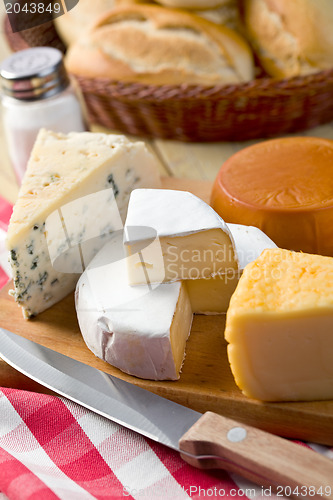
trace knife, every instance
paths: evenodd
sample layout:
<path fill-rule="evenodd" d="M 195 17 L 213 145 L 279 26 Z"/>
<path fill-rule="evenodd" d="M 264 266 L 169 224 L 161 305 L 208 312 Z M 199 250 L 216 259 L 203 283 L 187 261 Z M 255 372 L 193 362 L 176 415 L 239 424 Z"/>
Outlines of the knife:
<path fill-rule="evenodd" d="M 333 461 L 309 449 L 269 433 L 211 412 L 202 414 L 143 389 L 22 337 L 0 327 L 0 357 L 10 365 L 30 378 L 61 395 L 117 423 L 178 451 L 186 462 L 199 468 L 219 468 L 236 473 L 264 487 L 271 487 L 282 495 L 298 498 L 308 498 L 333 499 Z"/>

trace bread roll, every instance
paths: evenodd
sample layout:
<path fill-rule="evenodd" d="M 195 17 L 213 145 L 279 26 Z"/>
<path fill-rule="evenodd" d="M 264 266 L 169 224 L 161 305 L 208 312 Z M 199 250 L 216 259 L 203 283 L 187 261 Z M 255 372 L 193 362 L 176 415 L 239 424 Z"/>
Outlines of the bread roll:
<path fill-rule="evenodd" d="M 143 3 L 150 3 L 150 0 L 80 0 L 76 6 L 64 15 L 55 18 L 54 21 L 57 31 L 60 37 L 67 46 L 75 42 L 86 30 L 93 23 L 102 15 L 114 7 L 128 4 Z"/>
<path fill-rule="evenodd" d="M 230 2 L 230 0 L 156 0 L 161 4 L 168 7 L 180 8 L 193 9 L 208 9 L 218 7 L 225 4 Z"/>
<path fill-rule="evenodd" d="M 235 32 L 184 11 L 164 8 L 159 6 L 134 5 L 114 9 L 107 14 L 83 37 L 69 49 L 66 59 L 67 68 L 71 73 L 88 77 L 105 77 L 117 80 L 157 85 L 186 83 L 208 85 L 242 82 L 253 79 L 253 63 L 251 50 L 245 41 Z"/>
<path fill-rule="evenodd" d="M 325 69 L 333 67 L 333 0 L 244 0 L 244 6 L 243 17 L 248 36 L 265 70 L 272 76 L 279 78 L 310 74 Z"/>

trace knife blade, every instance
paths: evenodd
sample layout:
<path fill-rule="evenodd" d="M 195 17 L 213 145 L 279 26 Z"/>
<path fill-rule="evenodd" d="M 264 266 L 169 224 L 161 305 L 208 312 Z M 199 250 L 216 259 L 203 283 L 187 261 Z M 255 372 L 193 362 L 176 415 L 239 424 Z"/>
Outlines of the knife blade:
<path fill-rule="evenodd" d="M 333 461 L 306 448 L 266 432 L 211 412 L 199 413 L 97 369 L 52 350 L 0 327 L 0 357 L 10 365 L 30 378 L 61 395 L 115 422 L 180 452 L 183 459 L 192 465 L 201 468 L 219 468 L 234 472 L 264 487 L 270 487 L 286 496 L 319 498 L 333 500 Z"/>

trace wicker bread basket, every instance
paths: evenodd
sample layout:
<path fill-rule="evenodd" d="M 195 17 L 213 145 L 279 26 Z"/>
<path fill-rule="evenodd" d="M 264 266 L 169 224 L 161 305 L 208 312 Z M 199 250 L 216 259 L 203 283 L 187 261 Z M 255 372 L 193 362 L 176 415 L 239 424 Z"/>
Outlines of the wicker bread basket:
<path fill-rule="evenodd" d="M 333 120 L 333 68 L 312 75 L 282 80 L 274 80 L 270 78 L 260 78 L 245 84 L 209 87 L 182 85 L 153 86 L 136 83 L 125 83 L 98 78 L 90 79 L 82 77 L 78 79 L 87 107 L 90 121 L 121 132 L 138 136 L 187 141 L 240 141 L 274 136 L 304 130 Z M 15 51 L 28 47 L 50 45 L 64 51 L 65 47 L 59 38 L 52 22 L 13 34 L 7 18 L 5 24 L 5 32 L 10 47 Z"/>

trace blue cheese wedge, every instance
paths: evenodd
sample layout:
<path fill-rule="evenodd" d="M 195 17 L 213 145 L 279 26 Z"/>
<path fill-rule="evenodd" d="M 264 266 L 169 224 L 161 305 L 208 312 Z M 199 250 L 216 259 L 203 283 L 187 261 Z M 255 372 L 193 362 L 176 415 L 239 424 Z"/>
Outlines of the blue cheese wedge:
<path fill-rule="evenodd" d="M 215 274 L 238 270 L 237 258 L 231 233 L 226 224 L 211 207 L 199 198 L 188 192 L 172 190 L 148 189 L 137 189 L 131 194 L 125 227 L 124 242 L 129 258 L 129 279 L 131 284 L 158 283 L 189 279 L 195 279 L 206 278 Z"/>
<path fill-rule="evenodd" d="M 28 318 L 45 310 L 63 298 L 75 288 L 78 276 L 74 271 L 82 271 L 70 262 L 65 266 L 53 266 L 50 257 L 45 228 L 47 220 L 52 221 L 52 214 L 56 214 L 55 220 L 64 206 L 68 207 L 71 202 L 105 190 L 111 191 L 110 204 L 116 202 L 121 218 L 125 219 L 130 194 L 133 189 L 143 187 L 160 187 L 160 182 L 157 161 L 142 142 L 131 142 L 125 136 L 100 134 L 87 132 L 64 134 L 41 130 L 34 146 L 8 228 L 7 245 L 9 251 L 15 289 L 13 295 L 18 303 L 22 307 L 24 316 Z M 76 205 L 75 216 L 80 222 L 81 232 L 75 234 L 74 246 L 88 238 L 85 232 L 89 220 L 88 213 L 93 207 L 83 202 Z M 94 248 L 89 258 L 105 243 L 105 235 L 112 232 L 112 227 L 103 228 L 101 221 L 97 218 L 96 223 L 101 234 L 94 234 Z M 99 203 L 104 205 L 102 212 L 107 213 L 109 206 L 106 201 L 107 197 L 101 197 Z M 51 237 L 53 224 L 49 223 L 47 232 L 50 237 L 50 244 L 57 239 Z M 59 217 L 55 233 L 59 234 L 59 219 L 66 226 L 66 221 Z M 70 235 L 67 240 L 71 246 Z M 71 258 L 71 252 L 66 254 Z"/>
<path fill-rule="evenodd" d="M 179 282 L 165 284 L 132 286 L 128 285 L 126 258 L 117 258 L 115 251 L 115 240 L 110 240 L 91 262 L 78 281 L 75 294 L 76 308 L 80 329 L 87 346 L 100 358 L 127 373 L 142 378 L 156 380 L 178 380 L 185 354 L 185 344 L 190 332 L 192 321 L 192 312 L 190 303 L 184 284 Z M 121 236 L 120 246 L 123 251 Z"/>

